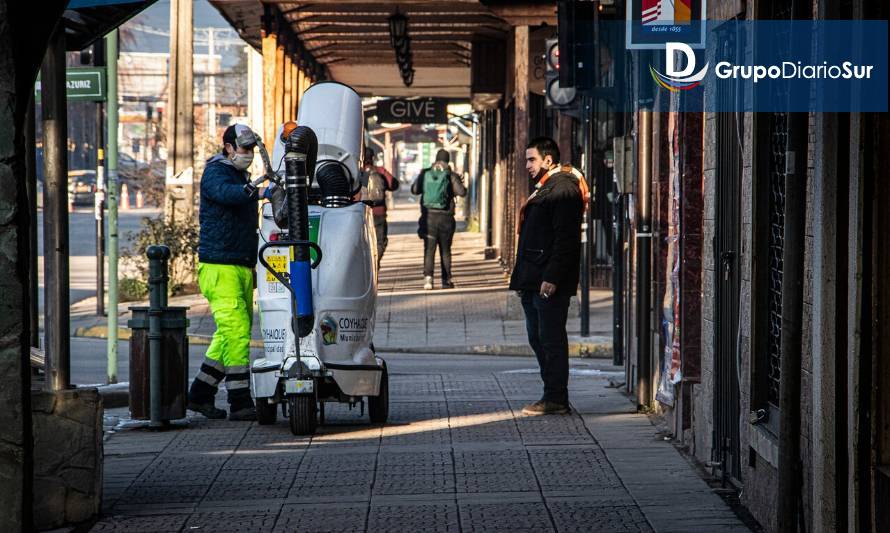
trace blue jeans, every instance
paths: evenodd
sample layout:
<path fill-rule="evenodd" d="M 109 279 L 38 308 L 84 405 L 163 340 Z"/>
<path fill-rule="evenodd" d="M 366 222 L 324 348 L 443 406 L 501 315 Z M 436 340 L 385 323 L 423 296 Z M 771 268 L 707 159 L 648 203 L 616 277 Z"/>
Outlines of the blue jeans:
<path fill-rule="evenodd" d="M 568 379 L 569 375 L 568 344 L 566 325 L 570 296 L 557 294 L 548 298 L 543 298 L 535 291 L 522 291 L 521 300 L 526 318 L 526 325 L 529 343 L 537 358 L 544 387 L 543 400 L 568 406 Z"/>

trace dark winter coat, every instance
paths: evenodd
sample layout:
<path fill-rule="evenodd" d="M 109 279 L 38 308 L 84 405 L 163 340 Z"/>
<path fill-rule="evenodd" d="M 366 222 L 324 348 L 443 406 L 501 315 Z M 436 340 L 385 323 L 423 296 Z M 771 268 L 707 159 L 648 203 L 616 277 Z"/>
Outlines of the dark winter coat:
<path fill-rule="evenodd" d="M 200 261 L 206 263 L 231 264 L 252 267 L 256 265 L 258 241 L 257 229 L 258 225 L 258 201 L 256 195 L 252 196 L 245 192 L 244 187 L 250 176 L 245 172 L 237 170 L 225 157 L 218 155 L 209 160 L 202 175 L 200 186 L 200 231 L 198 251 Z"/>
<path fill-rule="evenodd" d="M 522 291 L 539 291 L 543 280 L 556 285 L 558 295 L 574 296 L 579 282 L 583 202 L 577 180 L 570 173 L 556 173 L 538 191 L 525 207 L 518 243 L 516 263 L 510 280 L 510 289 Z"/>

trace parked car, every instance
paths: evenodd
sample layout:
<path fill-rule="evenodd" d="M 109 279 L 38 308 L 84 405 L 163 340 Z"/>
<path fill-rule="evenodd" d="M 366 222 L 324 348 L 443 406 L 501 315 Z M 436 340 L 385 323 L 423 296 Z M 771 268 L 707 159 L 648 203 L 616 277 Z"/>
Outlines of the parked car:
<path fill-rule="evenodd" d="M 71 202 L 75 205 L 93 205 L 96 189 L 96 183 L 97 179 L 95 170 L 76 170 L 68 172 L 69 190 L 69 197 Z"/>

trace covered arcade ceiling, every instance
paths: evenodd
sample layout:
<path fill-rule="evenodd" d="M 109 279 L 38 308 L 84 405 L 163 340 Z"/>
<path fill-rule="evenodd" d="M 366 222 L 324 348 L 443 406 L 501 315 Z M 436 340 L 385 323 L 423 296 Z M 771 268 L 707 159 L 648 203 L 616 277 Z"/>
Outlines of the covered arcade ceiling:
<path fill-rule="evenodd" d="M 312 2 L 297 2 L 278 0 L 209 0 L 251 46 L 260 51 L 263 26 L 263 15 L 268 6 L 277 19 L 286 24 L 308 53 L 325 68 L 327 77 L 350 85 L 365 96 L 435 96 L 465 98 L 470 96 L 471 45 L 474 40 L 507 40 L 513 25 L 555 24 L 555 2 L 514 2 L 467 0 L 436 1 L 412 0 L 397 2 L 371 2 L 359 0 L 320 0 Z M 406 16 L 415 73 L 411 87 L 404 86 L 390 39 L 389 17 L 397 11 Z"/>

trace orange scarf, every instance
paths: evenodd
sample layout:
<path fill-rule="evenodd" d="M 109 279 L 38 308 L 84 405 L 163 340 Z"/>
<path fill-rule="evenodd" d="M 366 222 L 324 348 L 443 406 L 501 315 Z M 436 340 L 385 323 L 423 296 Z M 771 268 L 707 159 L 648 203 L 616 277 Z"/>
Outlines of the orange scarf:
<path fill-rule="evenodd" d="M 579 170 L 570 165 L 559 165 L 547 172 L 536 185 L 534 190 L 529 197 L 525 200 L 520 208 L 519 224 L 517 228 L 517 234 L 520 231 L 524 218 L 525 211 L 528 204 L 537 196 L 538 192 L 552 176 L 558 173 L 567 173 L 572 175 L 577 181 L 583 204 L 582 213 L 586 210 L 590 197 L 589 188 L 583 175 Z"/>

